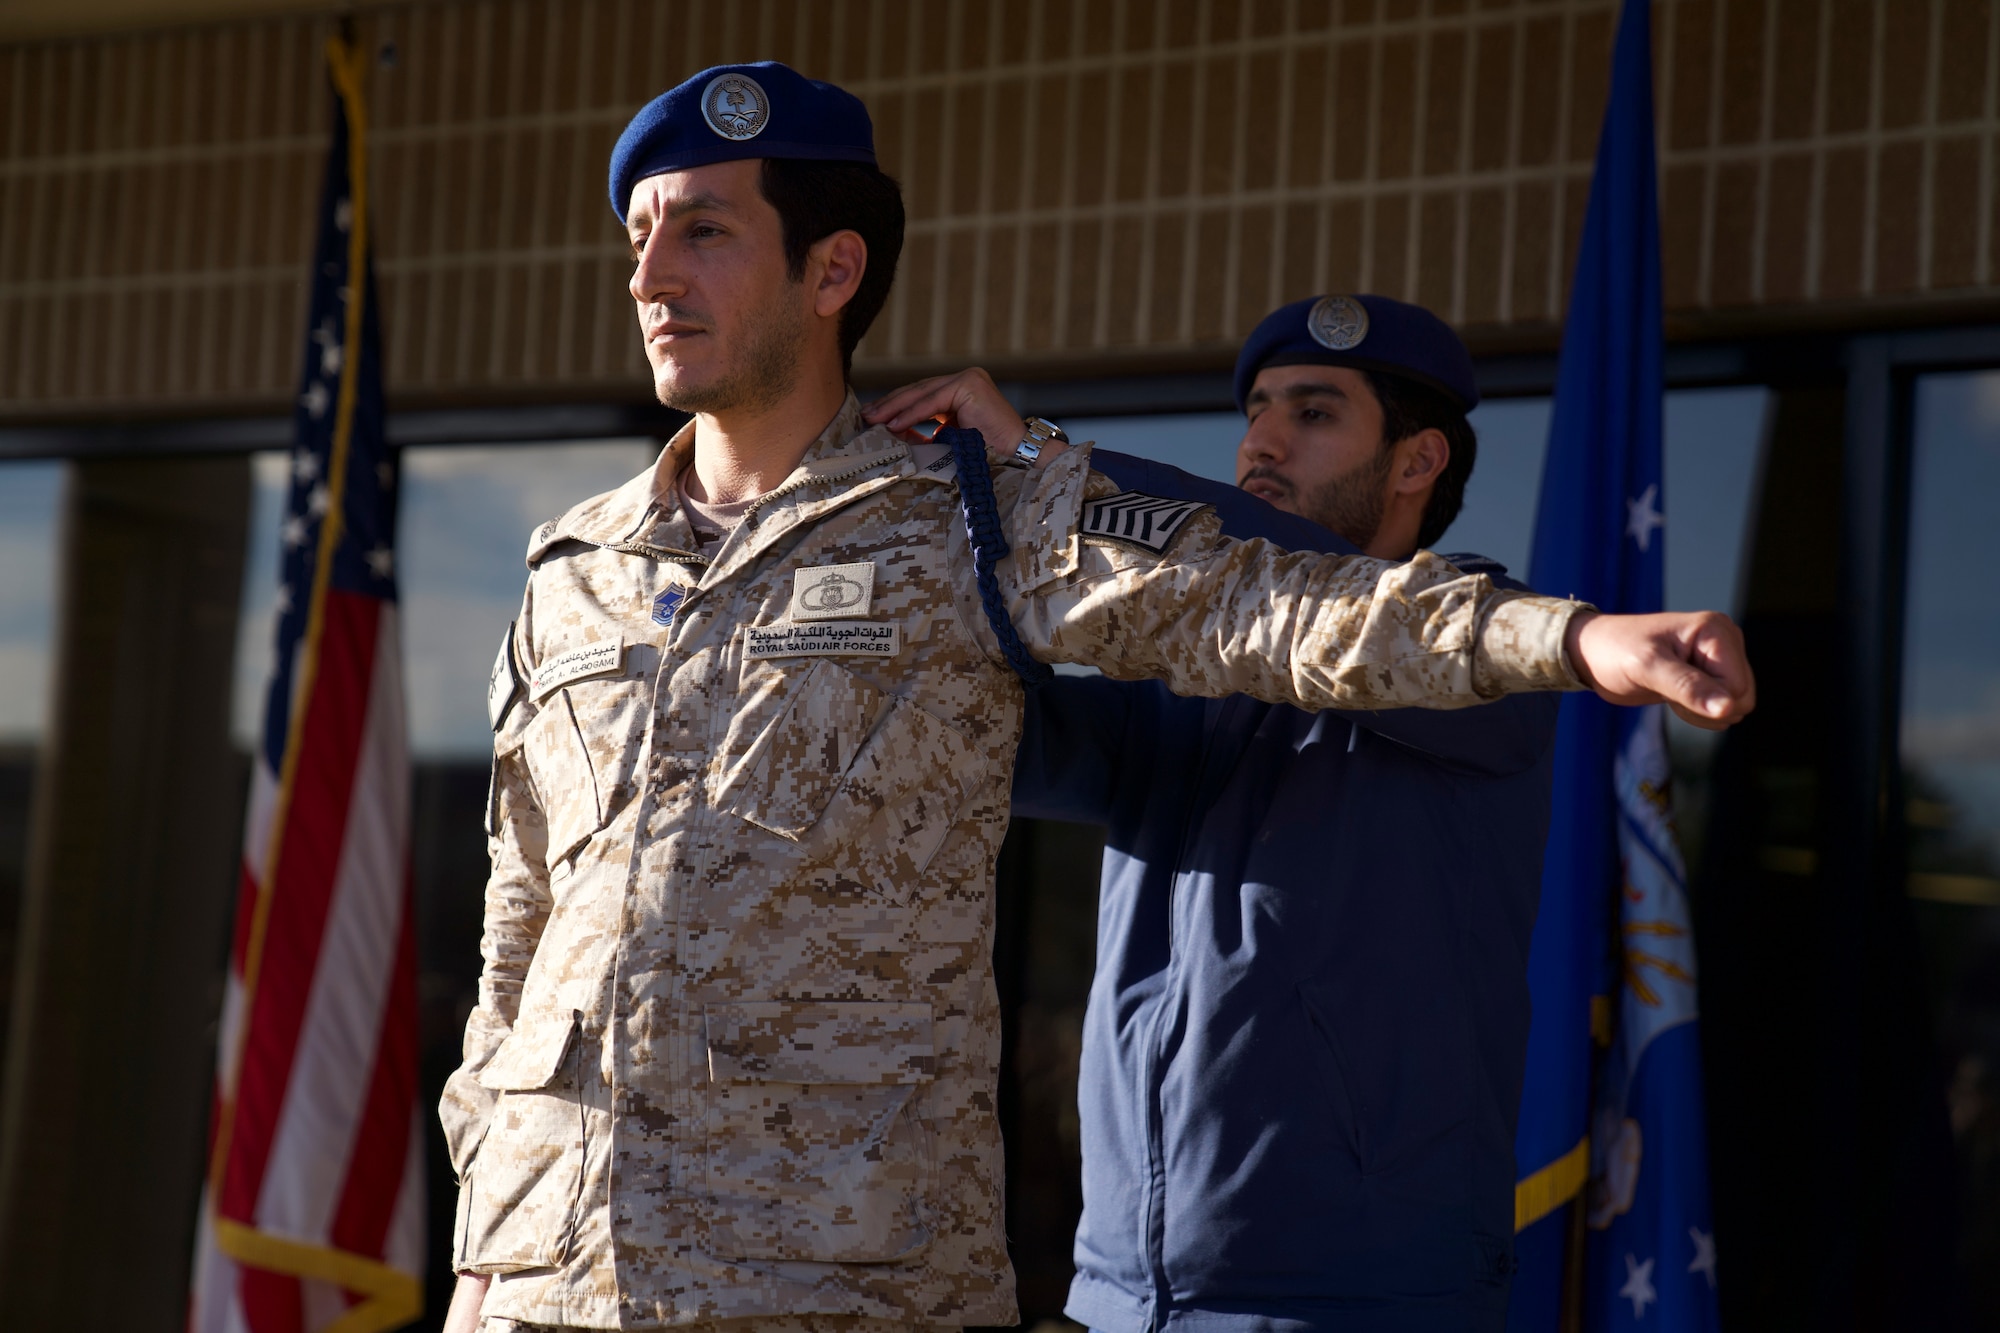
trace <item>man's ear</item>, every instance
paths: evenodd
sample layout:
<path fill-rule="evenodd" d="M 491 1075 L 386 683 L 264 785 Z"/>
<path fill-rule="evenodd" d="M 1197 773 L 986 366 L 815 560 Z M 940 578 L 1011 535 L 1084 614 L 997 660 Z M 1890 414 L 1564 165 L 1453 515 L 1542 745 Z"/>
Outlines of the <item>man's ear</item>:
<path fill-rule="evenodd" d="M 853 230 L 843 229 L 820 239 L 810 247 L 807 277 L 814 282 L 814 311 L 821 317 L 833 317 L 852 300 L 865 273 L 867 262 L 867 247 L 862 237 Z"/>
<path fill-rule="evenodd" d="M 1426 428 L 1396 444 L 1396 461 L 1391 480 L 1392 493 L 1413 494 L 1427 490 L 1435 484 L 1450 462 L 1450 445 L 1442 432 L 1434 428 Z"/>

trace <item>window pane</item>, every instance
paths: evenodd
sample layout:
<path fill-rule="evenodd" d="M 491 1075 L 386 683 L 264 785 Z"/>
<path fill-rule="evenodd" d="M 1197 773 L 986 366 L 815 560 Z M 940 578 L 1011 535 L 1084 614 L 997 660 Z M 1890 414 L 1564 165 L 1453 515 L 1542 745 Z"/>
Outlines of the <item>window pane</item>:
<path fill-rule="evenodd" d="M 1502 563 L 1514 576 L 1525 579 L 1551 412 L 1549 398 L 1485 400 L 1468 417 L 1478 436 L 1478 453 L 1460 514 L 1437 544 L 1442 551 L 1480 554 Z"/>
<path fill-rule="evenodd" d="M 27 835 L 37 751 L 45 732 L 55 616 L 60 510 L 67 469 L 62 463 L 0 463 L 0 1025 L 5 1023 L 11 995 L 16 943 L 27 856 Z M 0 1026 L 0 1047 L 4 1047 L 5 1030 Z"/>
<path fill-rule="evenodd" d="M 1663 434 L 1667 609 L 1716 609 L 1736 613 L 1751 503 L 1757 488 L 1766 431 L 1768 390 L 1754 387 L 1671 391 L 1666 395 Z M 1526 578 L 1552 406 L 1547 398 L 1484 401 L 1470 416 L 1479 437 L 1479 453 L 1461 514 L 1437 545 L 1444 551 L 1475 552 L 1500 561 L 1518 577 Z M 1687 725 L 1670 715 L 1667 728 L 1675 766 L 1675 811 L 1685 853 L 1694 864 L 1702 851 L 1708 800 L 1708 777 L 1720 735 Z"/>
<path fill-rule="evenodd" d="M 472 757 L 484 765 L 491 738 L 486 712 L 486 681 L 502 636 L 519 611 L 527 574 L 524 558 L 528 537 L 538 525 L 561 515 L 576 503 L 629 481 L 656 458 L 659 446 L 651 441 L 628 440 L 537 446 L 418 448 L 406 450 L 399 537 L 412 749 L 417 757 Z"/>
<path fill-rule="evenodd" d="M 1770 394 L 1761 387 L 1673 391 L 1666 395 L 1664 437 L 1667 530 L 1666 604 L 1669 609 L 1738 612 L 1747 523 L 1761 472 Z"/>
<path fill-rule="evenodd" d="M 1101 447 L 1163 462 L 1200 476 L 1234 484 L 1236 479 L 1235 455 L 1245 427 L 1241 413 L 1221 412 L 1062 419 L 1059 423 L 1072 440 L 1093 442 Z"/>
<path fill-rule="evenodd" d="M 1993 510 L 2000 488 L 2000 371 L 1928 378 L 1919 385 L 1911 528 L 1911 561 L 1906 642 L 1903 747 L 1914 801 L 1913 889 L 1922 896 L 1947 897 L 1955 890 L 1926 876 L 1957 874 L 1990 877 L 1986 886 L 1958 885 L 1959 896 L 1987 896 L 2000 904 L 2000 711 L 2000 585 L 1991 577 Z"/>
<path fill-rule="evenodd" d="M 1666 395 L 1664 421 L 1665 511 L 1667 519 L 1666 606 L 1671 609 L 1714 609 L 1735 612 L 1746 523 L 1761 461 L 1768 391 L 1756 387 L 1672 391 Z M 1477 552 L 1499 561 L 1525 579 L 1552 409 L 1549 398 L 1484 401 L 1469 417 L 1479 435 L 1479 453 L 1461 514 L 1438 544 L 1441 550 Z"/>
<path fill-rule="evenodd" d="M 531 530 L 584 499 L 629 481 L 658 455 L 653 441 L 624 440 L 519 446 L 410 448 L 404 451 L 398 556 L 412 753 L 416 757 L 471 757 L 483 765 L 490 735 L 485 715 L 485 682 L 502 634 L 518 611 L 527 573 L 523 557 Z M 234 722 L 237 744 L 254 745 L 269 673 L 279 525 L 286 490 L 286 454 L 258 455 L 236 675 Z"/>
<path fill-rule="evenodd" d="M 1950 1090 L 1950 1116 L 1961 1176 L 1960 1261 L 1978 1327 L 2000 1322 L 2000 1181 L 1991 1164 L 2000 1160 L 2000 894 L 2000 585 L 1991 576 L 1994 497 L 2000 496 L 2000 372 L 1926 377 L 1917 390 L 1902 735 L 1909 855 L 1906 885 L 1917 915 L 1926 979 Z"/>
<path fill-rule="evenodd" d="M 65 471 L 63 463 L 0 463 L 0 745 L 11 750 L 36 744 L 45 726 L 58 551 L 58 522 Z"/>

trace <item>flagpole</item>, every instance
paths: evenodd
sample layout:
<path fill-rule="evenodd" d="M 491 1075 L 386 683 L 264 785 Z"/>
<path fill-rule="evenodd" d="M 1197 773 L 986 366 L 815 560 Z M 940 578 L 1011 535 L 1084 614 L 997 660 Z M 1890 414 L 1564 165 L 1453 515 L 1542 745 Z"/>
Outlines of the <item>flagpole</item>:
<path fill-rule="evenodd" d="M 329 508 L 321 523 L 308 624 L 294 699 L 309 699 L 314 685 L 324 627 L 325 594 L 341 532 L 346 474 L 361 356 L 360 346 L 366 283 L 359 280 L 366 251 L 365 147 L 358 64 L 351 59 L 353 48 L 344 37 L 327 39 L 326 55 L 347 118 L 351 213 L 348 253 L 349 296 L 343 335 L 343 357 L 331 457 L 325 482 L 329 492 Z M 271 895 L 300 753 L 299 738 L 307 709 L 292 708 L 273 817 L 257 882 L 257 905 L 246 953 L 244 985 L 246 1010 L 260 978 Z M 211 1162 L 211 1189 L 220 1192 L 234 1129 L 234 1088 L 228 1088 Z M 238 1033 L 238 1049 L 232 1065 L 239 1077 L 250 1026 L 246 1022 Z M 343 21 L 343 31 L 351 30 L 351 21 Z"/>
<path fill-rule="evenodd" d="M 1517 1147 L 1517 1252 L 1522 1262 L 1510 1297 L 1509 1328 L 1517 1333 L 1712 1333 L 1719 1327 L 1699 1057 L 1695 958 L 1684 864 L 1673 832 L 1669 759 L 1659 710 L 1617 710 L 1587 695 L 1564 700 L 1556 741 L 1550 833 L 1529 968 L 1534 1007 Z M 1658 175 L 1648 0 L 1623 0 L 1613 47 L 1611 75 L 1568 306 L 1531 560 L 1531 583 L 1623 614 L 1657 611 L 1664 605 L 1663 321 L 1659 256 Z"/>
<path fill-rule="evenodd" d="M 322 659 L 328 632 L 328 599 L 338 553 L 347 535 L 347 489 L 369 346 L 369 218 L 363 57 L 350 17 L 324 47 L 345 133 L 343 213 L 336 225 L 345 231 L 345 281 L 340 293 L 339 365 L 333 417 L 320 484 L 324 507 L 314 509 L 319 519 L 304 626 L 298 644 L 268 827 L 245 850 L 255 856 L 246 887 L 253 895 L 245 938 L 233 1049 L 218 1081 L 217 1117 L 204 1218 L 215 1251 L 242 1267 L 335 1286 L 360 1297 L 322 1329 L 322 1333 L 378 1333 L 404 1325 L 421 1313 L 423 1293 L 419 1276 L 373 1254 L 268 1228 L 254 1205 L 245 1216 L 224 1215 L 252 1039 L 288 830 L 301 779 L 300 767 L 310 706 L 322 684 Z"/>
<path fill-rule="evenodd" d="M 1561 1333 L 1584 1333 L 1584 1299 L 1588 1234 L 1583 1194 L 1579 1193 L 1567 1205 L 1567 1236 L 1565 1249 L 1560 1327 Z"/>

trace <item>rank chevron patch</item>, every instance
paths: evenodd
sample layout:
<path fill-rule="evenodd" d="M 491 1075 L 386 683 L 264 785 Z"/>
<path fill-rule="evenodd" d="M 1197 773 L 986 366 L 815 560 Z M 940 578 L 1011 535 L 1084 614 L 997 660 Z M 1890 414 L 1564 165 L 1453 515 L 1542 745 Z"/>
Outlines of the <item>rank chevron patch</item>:
<path fill-rule="evenodd" d="M 1191 519 L 1211 506 L 1200 502 L 1165 498 L 1137 492 L 1122 492 L 1085 503 L 1079 531 L 1083 537 L 1144 551 L 1154 555 L 1162 555 Z"/>

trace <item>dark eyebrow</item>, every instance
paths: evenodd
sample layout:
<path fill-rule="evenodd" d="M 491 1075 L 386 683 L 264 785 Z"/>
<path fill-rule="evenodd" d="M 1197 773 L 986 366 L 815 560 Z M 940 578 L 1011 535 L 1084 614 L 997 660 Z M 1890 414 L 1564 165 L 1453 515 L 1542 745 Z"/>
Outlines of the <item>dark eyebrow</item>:
<path fill-rule="evenodd" d="M 696 212 L 711 211 L 733 213 L 731 206 L 717 194 L 705 191 L 681 199 L 669 205 L 659 222 L 670 222 Z"/>
<path fill-rule="evenodd" d="M 699 211 L 710 211 L 733 212 L 729 204 L 719 196 L 711 192 L 703 192 L 684 198 L 670 205 L 666 211 L 666 220 L 674 220 Z"/>
<path fill-rule="evenodd" d="M 1349 397 L 1340 386 L 1331 382 L 1304 382 L 1287 386 L 1275 395 L 1266 390 L 1254 390 L 1248 400 L 1269 402 L 1276 396 L 1294 402 L 1315 397 L 1331 397 L 1345 400 Z"/>

